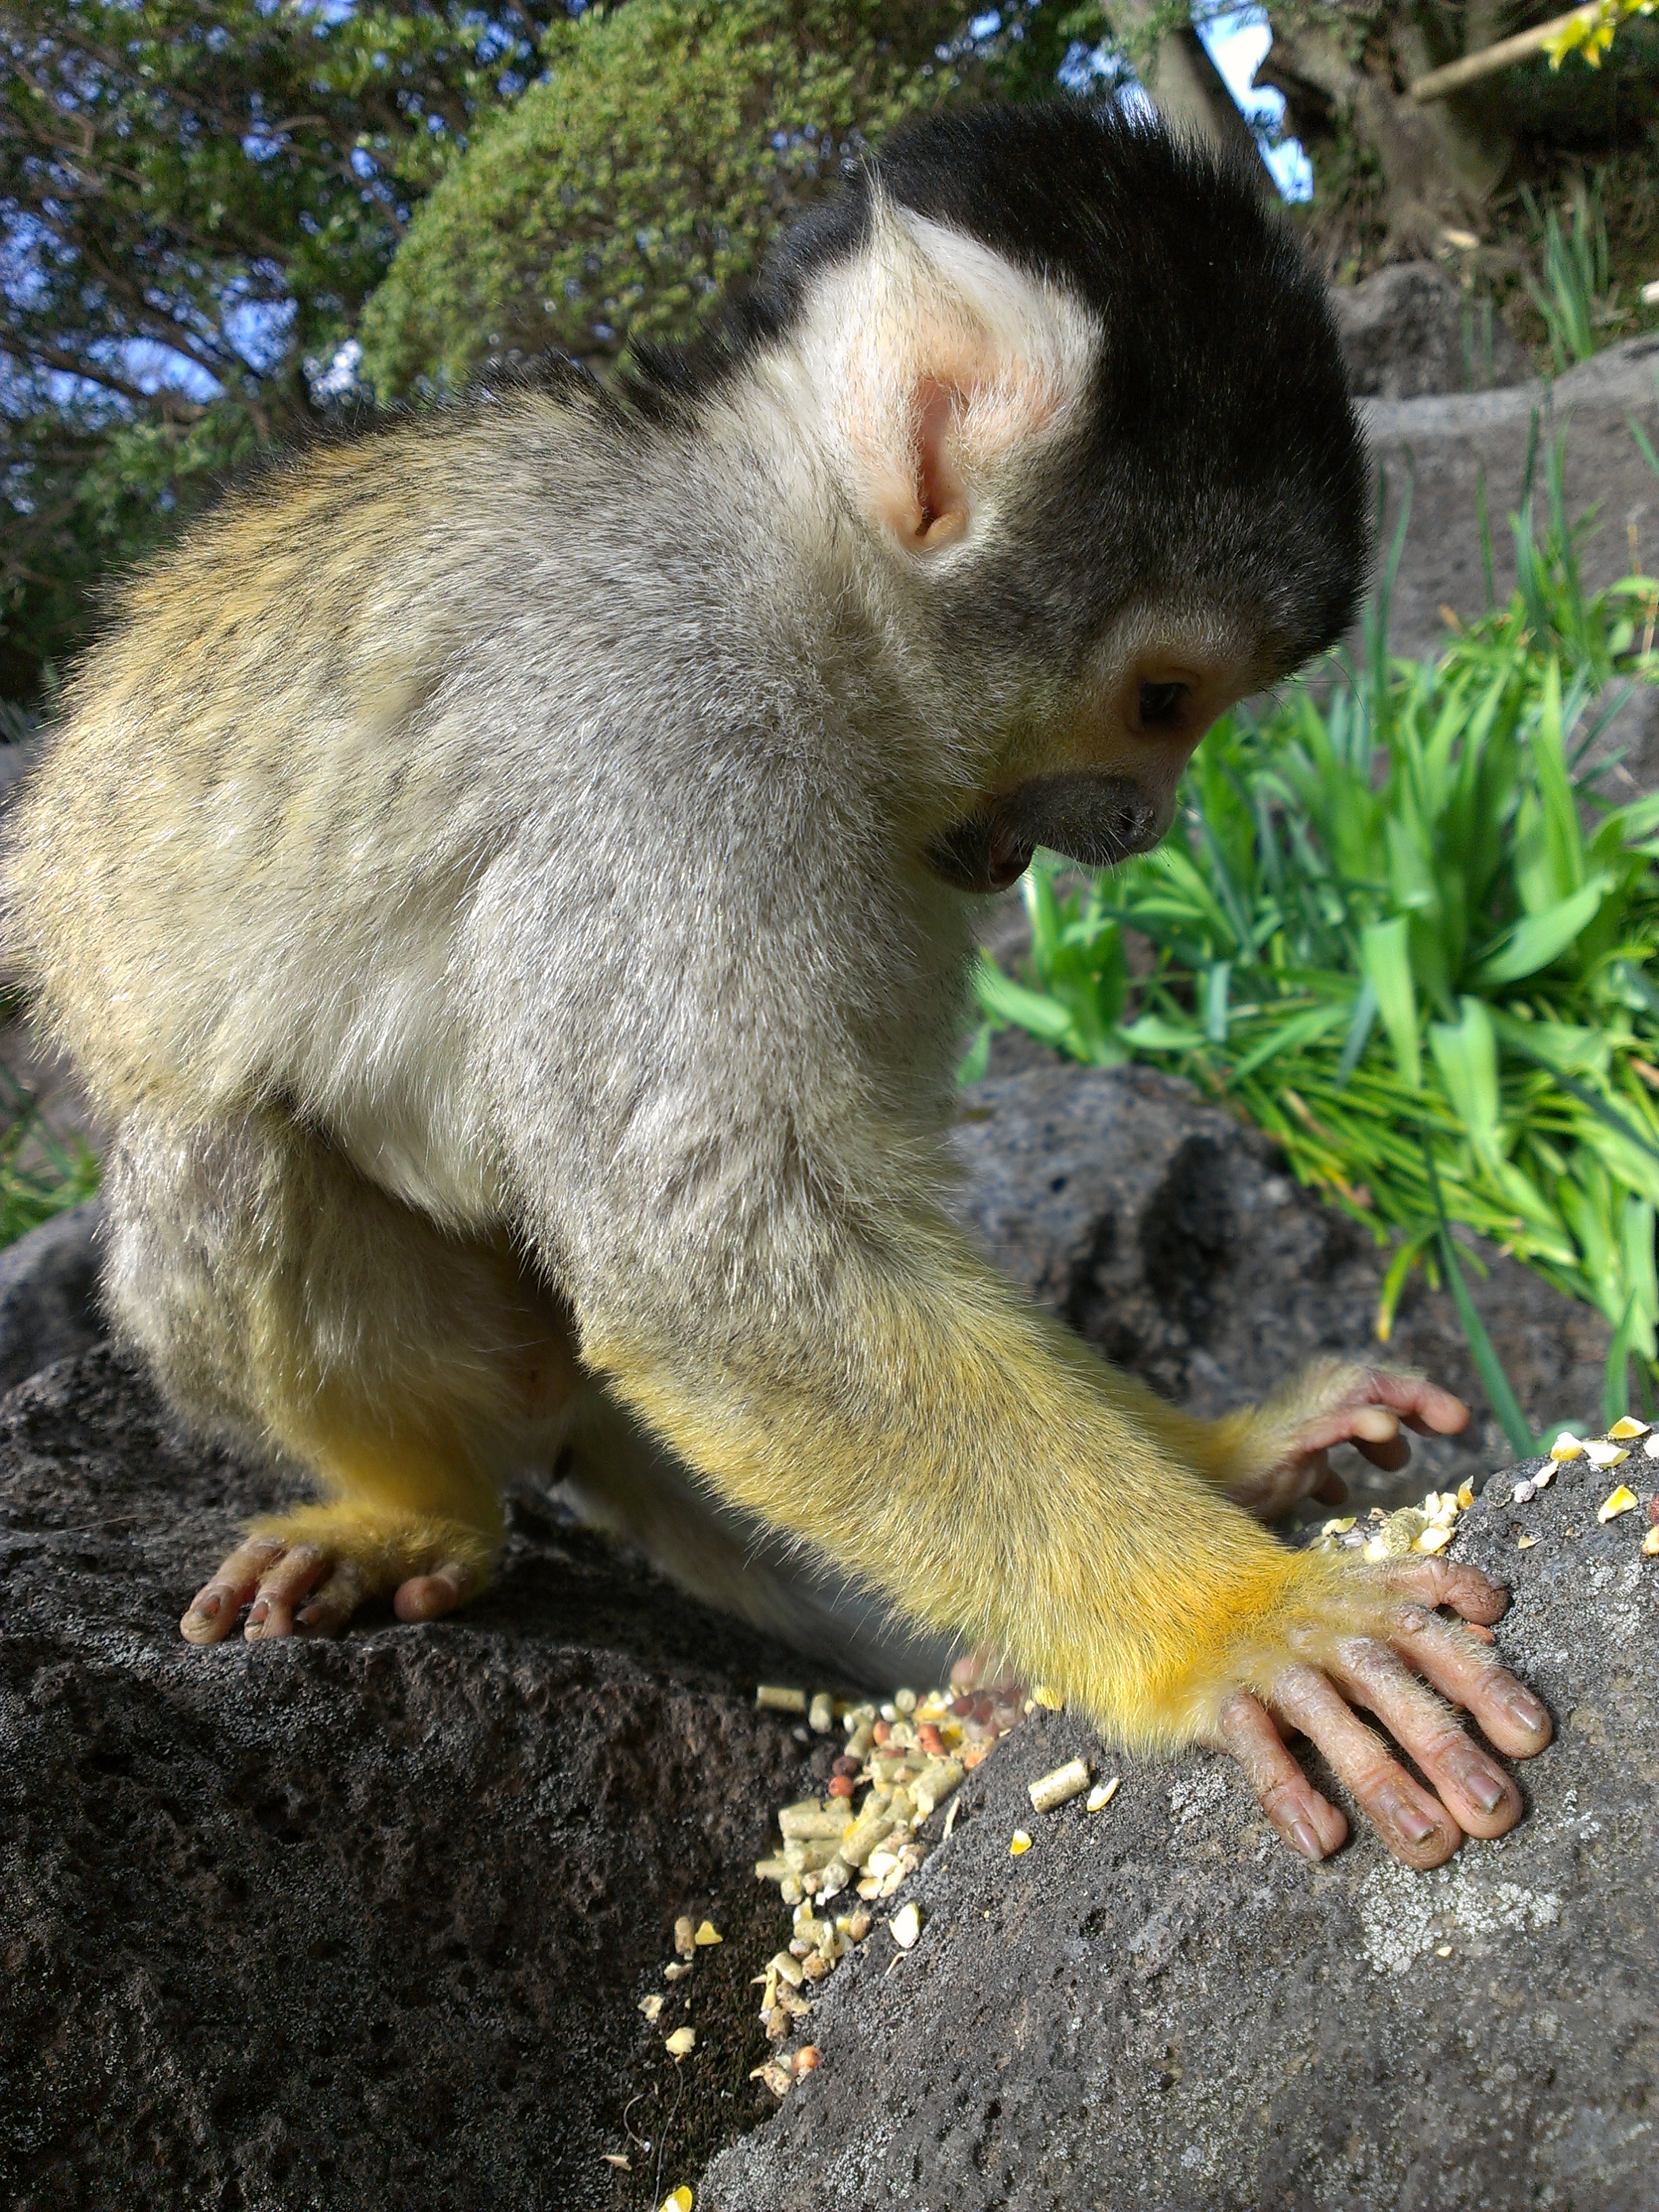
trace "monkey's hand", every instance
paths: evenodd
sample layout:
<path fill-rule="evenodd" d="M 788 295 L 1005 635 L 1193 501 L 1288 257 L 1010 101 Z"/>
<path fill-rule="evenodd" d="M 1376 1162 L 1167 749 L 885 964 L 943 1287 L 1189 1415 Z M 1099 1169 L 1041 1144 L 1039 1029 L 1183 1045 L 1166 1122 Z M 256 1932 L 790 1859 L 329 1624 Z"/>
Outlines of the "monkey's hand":
<path fill-rule="evenodd" d="M 1381 1469 L 1397 1470 L 1411 1457 L 1404 1428 L 1423 1434 L 1462 1432 L 1471 1415 L 1461 1400 L 1413 1371 L 1332 1359 L 1315 1363 L 1257 1405 L 1211 1420 L 1200 1419 L 1158 1397 L 1137 1378 L 1113 1370 L 1101 1370 L 1100 1388 L 1163 1451 L 1263 1521 L 1273 1521 L 1308 1495 L 1335 1505 L 1346 1495 L 1346 1486 L 1328 1462 L 1330 1448 L 1346 1441 Z"/>
<path fill-rule="evenodd" d="M 1398 1562 L 1377 1570 L 1347 1569 L 1325 1604 L 1297 1608 L 1278 1668 L 1220 1698 L 1205 1738 L 1239 1760 L 1272 1826 L 1293 1850 L 1317 1860 L 1339 1846 L 1347 1832 L 1344 1815 L 1315 1789 L 1285 1746 L 1285 1730 L 1311 1739 L 1398 1859 L 1421 1870 L 1444 1862 L 1467 1833 L 1490 1838 L 1508 1831 L 1522 1815 L 1522 1802 L 1511 1778 L 1467 1735 L 1453 1708 L 1467 1711 L 1494 1747 L 1514 1759 L 1541 1751 L 1553 1734 L 1548 1712 L 1461 1622 L 1485 1625 L 1502 1615 L 1508 1595 L 1474 1568 L 1427 1558 Z M 1356 1705 L 1372 1713 L 1427 1780 L 1426 1788 L 1392 1753 L 1386 1739 L 1357 1716 Z M 1462 1617 L 1451 1624 L 1434 1610 L 1444 1605 Z"/>
<path fill-rule="evenodd" d="M 1237 1436 L 1218 1479 L 1226 1494 L 1260 1518 L 1272 1521 L 1308 1495 L 1335 1505 L 1346 1496 L 1346 1486 L 1330 1467 L 1328 1455 L 1332 1446 L 1350 1442 L 1370 1462 L 1384 1470 L 1398 1470 L 1411 1458 L 1404 1427 L 1422 1434 L 1460 1434 L 1470 1419 L 1469 1407 L 1452 1394 L 1413 1371 L 1332 1360 L 1316 1364 L 1235 1422 Z"/>

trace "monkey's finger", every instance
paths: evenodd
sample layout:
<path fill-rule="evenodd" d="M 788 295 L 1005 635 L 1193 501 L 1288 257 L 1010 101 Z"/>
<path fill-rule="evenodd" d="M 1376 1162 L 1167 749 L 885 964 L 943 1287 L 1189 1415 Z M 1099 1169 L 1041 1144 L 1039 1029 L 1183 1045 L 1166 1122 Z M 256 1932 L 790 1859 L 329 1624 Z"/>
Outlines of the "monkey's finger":
<path fill-rule="evenodd" d="M 251 1538 L 223 1560 L 216 1572 L 198 1593 L 179 1624 L 184 1638 L 200 1646 L 217 1643 L 229 1634 L 243 1606 L 252 1598 L 263 1572 L 284 1548 L 280 1538 Z"/>
<path fill-rule="evenodd" d="M 1449 1811 L 1391 1756 L 1378 1736 L 1358 1719 L 1324 1672 L 1301 1663 L 1289 1667 L 1273 1685 L 1273 1701 L 1280 1714 L 1314 1741 L 1334 1771 L 1352 1793 L 1389 1850 L 1403 1863 L 1421 1871 L 1445 1863 L 1462 1844 L 1462 1832 Z"/>
<path fill-rule="evenodd" d="M 247 1640 L 270 1640 L 293 1633 L 293 1607 L 328 1573 L 329 1556 L 316 1546 L 302 1544 L 288 1548 L 260 1580 L 244 1632 Z"/>
<path fill-rule="evenodd" d="M 1301 1856 L 1317 1861 L 1338 1849 L 1348 1832 L 1345 1817 L 1315 1790 L 1286 1748 L 1273 1718 L 1257 1698 L 1241 1691 L 1228 1700 L 1218 1717 L 1219 1744 L 1238 1761 L 1267 1819 L 1283 1841 Z"/>
<path fill-rule="evenodd" d="M 1326 1464 L 1320 1469 L 1320 1478 L 1310 1493 L 1318 1502 L 1332 1505 L 1340 1505 L 1348 1497 L 1348 1486 L 1341 1477 Z"/>
<path fill-rule="evenodd" d="M 1370 1639 L 1355 1639 L 1341 1647 L 1328 1665 L 1330 1673 L 1346 1695 L 1374 1713 L 1431 1783 L 1448 1811 L 1466 1832 L 1489 1838 L 1505 1832 L 1522 1817 L 1522 1797 L 1510 1777 L 1474 1744 L 1449 1709 L 1428 1690 L 1387 1646 Z"/>
<path fill-rule="evenodd" d="M 469 1594 L 476 1580 L 474 1571 L 462 1562 L 447 1560 L 430 1574 L 406 1578 L 397 1589 L 392 1604 L 398 1618 L 407 1622 L 419 1622 L 437 1618 L 454 1610 Z"/>
<path fill-rule="evenodd" d="M 313 1634 L 331 1635 L 337 1632 L 356 1609 L 366 1594 L 361 1574 L 350 1562 L 341 1562 L 329 1577 L 295 1615 L 296 1626 Z"/>
<path fill-rule="evenodd" d="M 1432 1618 L 1417 1632 L 1398 1639 L 1398 1649 L 1443 1695 L 1468 1711 L 1492 1744 L 1513 1759 L 1534 1756 L 1552 1741 L 1553 1724 L 1547 1708 L 1466 1632 Z"/>
<path fill-rule="evenodd" d="M 1356 1449 L 1368 1462 L 1385 1471 L 1396 1471 L 1408 1463 L 1411 1456 L 1411 1446 L 1396 1425 L 1393 1437 L 1384 1439 L 1372 1440 L 1357 1437 L 1352 1439 Z"/>
<path fill-rule="evenodd" d="M 1390 1641 L 1416 1634 L 1425 1624 L 1427 1613 L 1444 1605 L 1465 1619 L 1490 1626 L 1502 1616 L 1509 1603 L 1509 1592 L 1477 1569 L 1431 1555 L 1397 1561 L 1381 1570 L 1379 1577 L 1400 1597 L 1408 1605 Z M 1427 1610 L 1419 1615 L 1414 1609 L 1419 1605 Z"/>

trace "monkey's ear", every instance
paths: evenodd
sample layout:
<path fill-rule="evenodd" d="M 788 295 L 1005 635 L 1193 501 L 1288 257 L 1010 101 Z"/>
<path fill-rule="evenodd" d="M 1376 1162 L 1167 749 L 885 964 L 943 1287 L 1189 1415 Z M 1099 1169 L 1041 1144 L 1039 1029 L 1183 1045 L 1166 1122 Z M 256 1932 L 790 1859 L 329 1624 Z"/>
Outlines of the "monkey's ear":
<path fill-rule="evenodd" d="M 1102 335 L 1093 317 L 1076 298 L 958 231 L 877 201 L 866 243 L 811 286 L 802 338 L 810 382 L 859 504 L 899 549 L 924 561 L 979 537 L 1017 488 L 1022 466 L 1075 418 L 1091 385 Z"/>

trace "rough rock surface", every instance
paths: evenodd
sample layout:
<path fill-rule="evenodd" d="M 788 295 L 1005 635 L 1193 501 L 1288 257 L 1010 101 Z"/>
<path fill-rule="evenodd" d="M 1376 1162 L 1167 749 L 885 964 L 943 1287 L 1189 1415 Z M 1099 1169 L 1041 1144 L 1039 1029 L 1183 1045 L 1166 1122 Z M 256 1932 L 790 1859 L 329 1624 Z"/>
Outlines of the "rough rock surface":
<path fill-rule="evenodd" d="M 967 1173 L 960 1211 L 982 1248 L 1036 1298 L 1070 1322 L 1115 1363 L 1139 1373 L 1164 1395 L 1210 1416 L 1257 1396 L 1319 1356 L 1377 1357 L 1420 1367 L 1465 1396 L 1477 1413 L 1462 1440 L 1419 1440 L 1413 1468 L 1403 1478 L 1382 1478 L 1350 1453 L 1344 1469 L 1370 1502 L 1419 1496 L 1426 1485 L 1475 1476 L 1510 1455 L 1501 1432 L 1489 1419 L 1451 1297 L 1416 1281 L 1402 1299 L 1391 1342 L 1376 1344 L 1373 1320 L 1388 1255 L 1352 1221 L 1296 1184 L 1270 1144 L 1182 1084 L 1142 1066 L 1086 1070 L 1034 1046 L 1019 1072 L 994 1076 L 966 1094 L 967 1119 L 957 1140 Z M 1608 1332 L 1600 1318 L 1519 1266 L 1476 1245 L 1488 1273 L 1468 1271 L 1477 1305 L 1534 1428 L 1589 1416 L 1599 1405 Z M 1019 1040 L 996 1039 L 1004 1062 L 1019 1054 Z"/>
<path fill-rule="evenodd" d="M 1565 433 L 1565 494 L 1570 520 L 1599 508 L 1598 525 L 1580 551 L 1587 586 L 1596 589 L 1631 572 L 1632 528 L 1638 562 L 1649 574 L 1659 568 L 1659 483 L 1629 433 L 1632 416 L 1659 446 L 1659 334 L 1628 340 L 1556 379 L 1484 392 L 1361 401 L 1360 412 L 1374 457 L 1387 473 L 1389 496 L 1382 543 L 1389 543 L 1402 492 L 1411 483 L 1412 504 L 1405 550 L 1393 597 L 1391 640 L 1399 654 L 1432 655 L 1444 641 L 1443 606 L 1468 617 L 1486 605 L 1478 523 L 1478 489 L 1484 474 L 1491 520 L 1495 585 L 1501 601 L 1514 589 L 1513 542 L 1506 518 L 1520 505 L 1534 411 L 1545 440 Z M 1659 738 L 1659 693 L 1646 686 L 1634 696 L 1622 743 L 1651 750 Z M 1540 526 L 1546 515 L 1540 459 L 1537 490 Z"/>
<path fill-rule="evenodd" d="M 747 1978 L 786 1932 L 775 1896 L 751 1875 L 776 1805 L 823 1787 L 833 1745 L 751 1710 L 757 1678 L 800 1679 L 790 1656 L 690 1603 L 525 1494 L 499 1583 L 455 1621 L 413 1629 L 373 1613 L 341 1641 L 188 1650 L 175 1622 L 237 1520 L 274 1500 L 273 1478 L 174 1435 L 143 1386 L 100 1349 L 47 1370 L 0 1406 L 0 2198 L 28 2212 L 139 2212 L 188 2203 L 240 2212 L 374 2212 L 409 2203 L 557 2212 L 650 2207 L 771 2103 L 748 2073 L 765 2052 Z M 1052 1060 L 976 1088 L 963 1126 L 964 1210 L 989 1249 L 1039 1297 L 1165 1389 L 1206 1409 L 1254 1394 L 1319 1350 L 1365 1351 L 1379 1270 L 1364 1236 L 1293 1187 L 1261 1140 L 1151 1071 L 1082 1071 Z M 1601 1346 L 1595 1323 L 1521 1273 L 1499 1268 L 1479 1295 L 1539 1417 L 1594 1402 Z M 1395 1349 L 1468 1385 L 1455 1322 L 1441 1300 L 1408 1307 Z M 727 1939 L 673 1990 L 660 1977 L 674 1917 L 708 1913 Z M 690 2021 L 699 2050 L 678 2074 L 661 2049 L 668 2027 Z M 653 2027 L 635 2008 L 653 1989 L 672 2000 Z"/>
<path fill-rule="evenodd" d="M 1461 1529 L 1454 1553 L 1513 1583 L 1516 1601 L 1498 1633 L 1501 1655 L 1551 1701 L 1559 1734 L 1550 1750 L 1518 1770 L 1529 1817 L 1497 1844 L 1468 1843 L 1448 1868 L 1421 1876 L 1398 1867 L 1368 1835 L 1312 1869 L 1273 1839 L 1230 1765 L 1202 1753 L 1160 1766 L 1108 1753 L 1067 1716 L 1036 1716 L 1006 1741 L 966 1784 L 952 1838 L 903 1891 L 923 1908 L 921 1942 L 902 1955 L 883 1929 L 830 1981 L 812 2026 L 822 2063 L 769 2124 L 714 2161 L 696 2195 L 700 2212 L 1651 2212 L 1659 2197 L 1655 2140 L 1659 2056 L 1659 1831 L 1653 1804 L 1659 1781 L 1659 1561 L 1640 1557 L 1641 1513 L 1598 1527 L 1595 1508 L 1613 1481 L 1577 1462 L 1532 1505 L 1512 1507 L 1513 1474 L 1496 1477 Z M 1076 1753 L 1123 1781 L 1107 1810 L 1031 1814 L 1028 1781 Z M 1036 1838 L 1023 1858 L 1008 1855 L 1017 1825 Z M 1542 1540 L 1518 1553 L 1522 1528 Z"/>
<path fill-rule="evenodd" d="M 1332 289 L 1331 302 L 1353 390 L 1358 395 L 1395 400 L 1487 389 L 1527 382 L 1533 374 L 1526 353 L 1501 320 L 1474 315 L 1460 287 L 1435 262 L 1413 261 L 1385 267 L 1356 287 Z"/>
<path fill-rule="evenodd" d="M 96 1233 L 103 1209 L 95 1198 L 58 1215 L 0 1253 L 0 1392 L 11 1389 L 55 1362 L 88 1350 L 106 1333 L 97 1300 Z"/>
<path fill-rule="evenodd" d="M 752 1711 L 753 1688 L 790 1659 L 526 1504 L 497 1585 L 457 1621 L 412 1630 L 381 1614 L 342 1640 L 189 1650 L 176 1620 L 239 1516 L 270 1501 L 270 1480 L 173 1436 L 147 1391 L 100 1350 L 35 1380 L 0 1405 L 0 2195 L 17 2212 L 380 2212 L 403 2207 L 556 2212 L 650 2205 L 771 2100 L 747 2075 L 764 2050 L 745 1978 L 777 1933 L 750 1869 L 772 1807 L 823 1783 L 828 1748 L 805 1753 L 782 1720 Z M 728 1941 L 703 1955 L 653 2028 L 635 2009 L 671 1954 L 674 1917 L 710 1914 Z M 700 2036 L 695 2087 L 662 2051 L 667 2029 L 689 2019 Z M 603 2163 L 606 2150 L 633 2157 L 631 2174 Z"/>

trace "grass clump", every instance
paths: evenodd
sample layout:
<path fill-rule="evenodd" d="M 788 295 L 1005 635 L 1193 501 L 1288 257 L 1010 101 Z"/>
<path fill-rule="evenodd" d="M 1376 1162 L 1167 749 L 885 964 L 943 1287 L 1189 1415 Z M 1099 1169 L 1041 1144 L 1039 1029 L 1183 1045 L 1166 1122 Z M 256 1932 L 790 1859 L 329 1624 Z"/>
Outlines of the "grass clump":
<path fill-rule="evenodd" d="M 95 1194 L 99 1182 L 99 1163 L 79 1137 L 60 1135 L 44 1120 L 29 1093 L 8 1070 L 0 1066 L 0 1247 L 7 1246 L 49 1219 Z"/>
<path fill-rule="evenodd" d="M 1623 1410 L 1627 1358 L 1634 1355 L 1645 1392 L 1659 1350 L 1654 1231 L 1659 1202 L 1659 793 L 1618 805 L 1606 793 L 1617 752 L 1589 762 L 1632 684 L 1659 681 L 1659 580 L 1634 574 L 1599 594 L 1586 593 L 1564 513 L 1559 448 L 1548 459 L 1547 522 L 1540 537 L 1529 495 L 1515 522 L 1520 582 L 1510 603 L 1455 630 L 1437 661 L 1393 659 L 1386 648 L 1387 599 L 1401 538 L 1358 653 L 1285 690 L 1261 716 L 1237 710 L 1208 735 L 1188 774 L 1176 824 L 1164 847 L 1117 871 L 1085 878 L 1042 855 L 1024 882 L 1032 937 L 1028 974 L 1017 980 L 984 957 L 976 980 L 986 1024 L 965 1072 L 981 1064 L 990 1027 L 1016 1024 L 1083 1061 L 1150 1060 L 1224 1098 L 1280 1144 L 1295 1173 L 1394 1245 L 1376 1322 L 1384 1341 L 1411 1270 L 1457 1273 L 1449 1223 L 1475 1231 L 1606 1316 L 1615 1331 L 1607 1401 Z M 1492 1402 L 1511 1428 L 1519 1412 L 1495 1372 Z M 1470 1332 L 1483 1372 L 1491 1352 Z"/>

